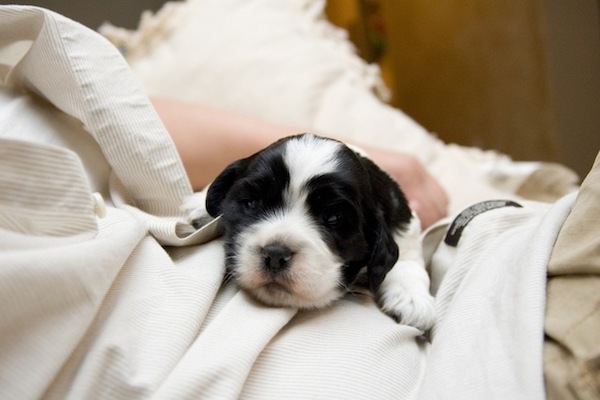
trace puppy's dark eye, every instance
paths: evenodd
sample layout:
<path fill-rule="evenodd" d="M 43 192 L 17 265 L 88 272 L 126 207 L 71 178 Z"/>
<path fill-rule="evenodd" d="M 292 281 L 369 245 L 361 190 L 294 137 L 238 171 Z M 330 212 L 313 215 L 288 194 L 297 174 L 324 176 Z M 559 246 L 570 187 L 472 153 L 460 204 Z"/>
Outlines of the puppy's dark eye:
<path fill-rule="evenodd" d="M 242 201 L 242 204 L 246 209 L 253 210 L 257 209 L 260 205 L 260 201 L 255 199 L 247 199 Z"/>
<path fill-rule="evenodd" d="M 340 223 L 342 219 L 342 216 L 338 213 L 334 213 L 330 214 L 326 214 L 324 219 L 327 224 L 331 226 L 334 226 Z"/>

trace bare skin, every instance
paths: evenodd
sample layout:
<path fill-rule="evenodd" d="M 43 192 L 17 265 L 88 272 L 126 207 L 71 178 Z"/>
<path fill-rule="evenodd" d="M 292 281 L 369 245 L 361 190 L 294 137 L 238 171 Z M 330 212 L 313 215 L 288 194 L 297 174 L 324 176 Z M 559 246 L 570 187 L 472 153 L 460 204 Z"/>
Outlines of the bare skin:
<path fill-rule="evenodd" d="M 152 102 L 158 114 L 172 137 L 194 189 L 198 190 L 206 186 L 232 161 L 251 155 L 282 137 L 300 133 L 305 130 L 281 125 L 198 104 L 166 99 L 153 98 Z M 444 190 L 417 158 L 409 154 L 386 150 L 359 143 L 353 143 L 364 149 L 374 161 L 400 184 L 409 201 L 411 207 L 419 216 L 423 229 L 447 215 L 448 199 Z"/>

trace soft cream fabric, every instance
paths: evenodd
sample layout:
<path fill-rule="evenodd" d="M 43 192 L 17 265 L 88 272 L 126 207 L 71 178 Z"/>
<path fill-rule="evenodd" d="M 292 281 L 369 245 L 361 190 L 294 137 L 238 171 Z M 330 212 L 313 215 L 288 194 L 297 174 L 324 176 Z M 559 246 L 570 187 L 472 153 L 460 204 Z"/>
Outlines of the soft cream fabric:
<path fill-rule="evenodd" d="M 547 264 L 558 233 L 574 202 L 575 194 L 570 194 L 552 205 L 532 202 L 522 202 L 522 207 L 504 207 L 484 212 L 474 217 L 466 226 L 455 248 L 442 241 L 430 256 L 432 283 L 436 289 L 436 306 L 438 321 L 432 333 L 432 343 L 418 399 L 519 399 L 528 400 L 545 398 L 543 365 L 543 329 Z M 443 238 L 438 236 L 434 227 L 431 232 L 439 241 Z"/>
<path fill-rule="evenodd" d="M 26 89 L 37 94 L 79 122 L 100 147 L 112 169 L 115 190 L 124 190 L 115 200 L 120 199 L 133 207 L 130 212 L 138 212 L 154 235 L 164 243 L 173 244 L 192 243 L 196 238 L 178 237 L 178 225 L 185 222 L 180 204 L 191 192 L 191 187 L 173 145 L 139 84 L 130 73 L 127 64 L 114 48 L 92 31 L 80 28 L 74 22 L 58 18 L 48 18 L 49 14 L 30 9 L 16 9 L 4 8 L 0 34 L 0 45 L 4 50 L 5 60 L 0 78 L 8 86 L 16 90 Z M 91 47 L 96 57 L 89 57 Z"/>
<path fill-rule="evenodd" d="M 101 31 L 124 52 L 132 68 L 150 94 L 211 105 L 355 142 L 408 152 L 421 160 L 449 193 L 451 213 L 483 199 L 503 197 L 520 198 L 515 193 L 527 182 L 525 194 L 546 200 L 554 200 L 574 189 L 577 179 L 574 173 L 562 166 L 537 163 L 515 163 L 504 155 L 443 143 L 404 113 L 386 104 L 385 90 L 377 66 L 367 64 L 359 58 L 345 32 L 329 23 L 323 14 L 324 0 L 187 0 L 180 2 L 169 2 L 157 14 L 145 13 L 137 30 L 131 32 L 106 25 Z M 536 178 L 528 182 L 528 177 L 535 171 L 540 171 Z"/>
<path fill-rule="evenodd" d="M 549 276 L 545 328 L 547 338 L 545 342 L 545 358 L 546 386 L 549 399 L 565 400 L 570 399 L 600 399 L 600 235 L 598 231 L 600 216 L 600 153 L 592 169 L 584 181 L 573 209 L 558 237 L 549 264 L 548 272 Z"/>
<path fill-rule="evenodd" d="M 59 15 L 32 7 L 0 6 L 0 71 L 3 83 L 0 87 L 0 302 L 0 398 L 107 399 L 264 398 L 408 398 L 415 392 L 422 373 L 428 345 L 418 339 L 421 333 L 412 327 L 401 326 L 380 312 L 368 295 L 350 295 L 334 307 L 310 312 L 265 307 L 240 293 L 231 282 L 223 286 L 224 258 L 222 243 L 217 239 L 201 245 L 182 245 L 208 241 L 214 234 L 201 231 L 183 237 L 177 228 L 186 224 L 180 207 L 190 189 L 175 148 L 136 81 L 115 48 L 97 34 Z M 96 192 L 101 193 L 108 207 L 105 217 L 99 211 Z"/>

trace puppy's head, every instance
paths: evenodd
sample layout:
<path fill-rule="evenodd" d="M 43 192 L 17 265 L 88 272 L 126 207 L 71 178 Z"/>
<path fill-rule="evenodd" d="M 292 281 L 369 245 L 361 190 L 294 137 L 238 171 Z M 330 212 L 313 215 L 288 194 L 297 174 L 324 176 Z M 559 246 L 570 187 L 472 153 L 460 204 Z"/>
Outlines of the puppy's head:
<path fill-rule="evenodd" d="M 228 269 L 239 285 L 260 300 L 270 305 L 304 308 L 323 307 L 341 296 L 355 279 L 362 268 L 367 267 L 371 288 L 375 290 L 398 257 L 398 249 L 392 235 L 392 229 L 399 228 L 410 219 L 410 211 L 402 194 L 396 184 L 369 160 L 358 155 L 340 142 L 312 135 L 304 134 L 283 139 L 250 157 L 233 163 L 220 174 L 208 190 L 206 206 L 212 216 L 222 215 Z"/>

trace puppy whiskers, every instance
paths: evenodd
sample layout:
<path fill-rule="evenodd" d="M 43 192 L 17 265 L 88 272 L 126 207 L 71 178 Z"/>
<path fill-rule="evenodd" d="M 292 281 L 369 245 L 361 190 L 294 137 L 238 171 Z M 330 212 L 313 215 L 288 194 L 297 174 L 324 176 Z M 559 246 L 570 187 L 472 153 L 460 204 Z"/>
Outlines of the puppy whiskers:
<path fill-rule="evenodd" d="M 233 280 L 235 280 L 236 276 L 235 272 L 228 266 L 232 264 L 235 259 L 235 256 L 231 255 L 227 255 L 225 258 L 225 263 L 226 267 L 225 272 L 223 279 L 223 284 L 226 284 Z"/>

